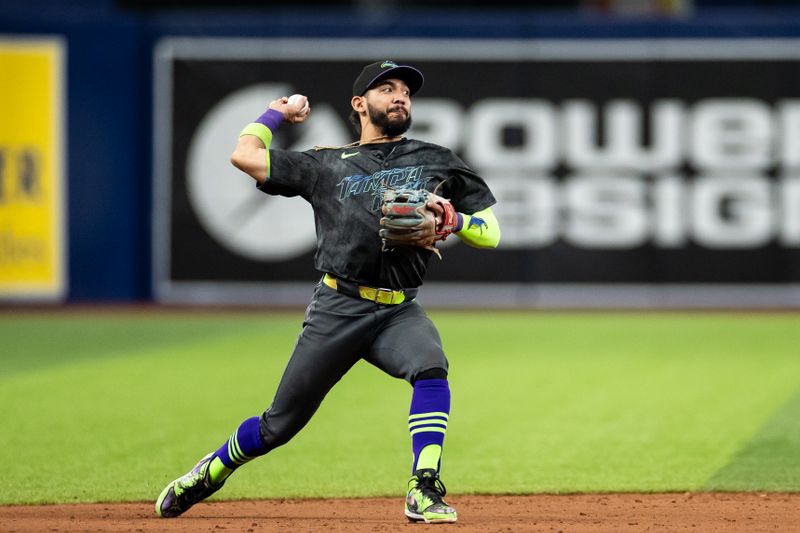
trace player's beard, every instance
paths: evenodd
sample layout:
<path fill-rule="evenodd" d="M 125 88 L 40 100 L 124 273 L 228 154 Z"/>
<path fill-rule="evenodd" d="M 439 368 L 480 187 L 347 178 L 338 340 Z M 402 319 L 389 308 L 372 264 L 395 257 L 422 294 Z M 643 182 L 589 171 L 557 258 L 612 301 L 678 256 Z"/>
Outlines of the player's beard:
<path fill-rule="evenodd" d="M 371 123 L 385 136 L 390 137 L 396 137 L 405 133 L 411 127 L 411 117 L 410 113 L 404 118 L 391 118 L 387 112 L 381 111 L 373 107 L 367 102 L 367 109 Z"/>

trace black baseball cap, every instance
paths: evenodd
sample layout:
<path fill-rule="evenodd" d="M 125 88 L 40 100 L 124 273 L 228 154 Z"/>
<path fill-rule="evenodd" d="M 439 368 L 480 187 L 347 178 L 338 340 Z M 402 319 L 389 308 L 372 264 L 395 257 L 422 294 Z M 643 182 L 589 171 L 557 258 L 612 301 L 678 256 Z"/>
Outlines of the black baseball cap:
<path fill-rule="evenodd" d="M 407 84 L 411 95 L 415 94 L 422 86 L 424 81 L 424 77 L 420 71 L 412 66 L 404 65 L 399 65 L 393 61 L 389 60 L 383 60 L 365 66 L 355 81 L 353 87 L 353 96 L 361 96 L 377 82 L 384 79 L 391 78 L 396 78 L 402 80 Z"/>

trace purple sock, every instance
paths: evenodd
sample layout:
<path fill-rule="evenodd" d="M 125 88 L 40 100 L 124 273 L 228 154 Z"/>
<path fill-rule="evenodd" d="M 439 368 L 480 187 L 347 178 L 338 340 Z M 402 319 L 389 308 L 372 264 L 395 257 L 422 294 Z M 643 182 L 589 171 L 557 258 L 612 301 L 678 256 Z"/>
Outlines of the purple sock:
<path fill-rule="evenodd" d="M 428 379 L 417 381 L 414 386 L 409 417 L 409 428 L 412 438 L 412 446 L 414 457 L 412 468 L 412 473 L 417 470 L 421 451 L 429 445 L 438 445 L 438 450 L 436 468 L 438 472 L 441 451 L 447 426 L 450 409 L 450 391 L 447 379 Z M 429 467 L 434 465 L 425 465 Z"/>
<path fill-rule="evenodd" d="M 252 417 L 245 420 L 222 446 L 215 452 L 214 457 L 218 457 L 227 468 L 234 470 L 240 466 L 266 453 L 266 449 L 260 435 L 260 421 L 259 417 Z"/>

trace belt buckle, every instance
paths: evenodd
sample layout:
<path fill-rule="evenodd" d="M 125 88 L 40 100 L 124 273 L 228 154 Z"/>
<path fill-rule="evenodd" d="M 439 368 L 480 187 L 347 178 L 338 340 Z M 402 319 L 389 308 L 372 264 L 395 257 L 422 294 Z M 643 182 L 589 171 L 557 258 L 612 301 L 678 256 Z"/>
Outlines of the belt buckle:
<path fill-rule="evenodd" d="M 402 292 L 390 289 L 361 286 L 359 289 L 360 296 L 365 299 L 369 300 L 382 305 L 391 305 L 397 303 L 402 303 L 404 296 Z"/>
<path fill-rule="evenodd" d="M 375 301 L 380 304 L 389 305 L 398 304 L 402 303 L 406 298 L 402 291 L 397 291 L 390 289 L 378 289 L 378 291 L 375 295 Z"/>
<path fill-rule="evenodd" d="M 375 299 L 376 303 L 387 305 L 390 305 L 394 303 L 395 291 L 388 289 L 379 288 L 376 290 Z"/>
<path fill-rule="evenodd" d="M 405 294 L 401 291 L 396 291 L 391 289 L 370 287 L 366 286 L 358 286 L 359 294 L 361 298 L 383 305 L 390 305 L 402 303 L 405 299 Z"/>

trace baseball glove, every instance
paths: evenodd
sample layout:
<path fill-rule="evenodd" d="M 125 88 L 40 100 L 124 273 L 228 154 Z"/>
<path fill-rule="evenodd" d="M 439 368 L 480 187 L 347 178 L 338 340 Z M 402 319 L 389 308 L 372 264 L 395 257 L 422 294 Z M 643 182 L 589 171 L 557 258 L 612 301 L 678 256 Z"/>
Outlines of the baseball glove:
<path fill-rule="evenodd" d="M 418 246 L 432 251 L 442 258 L 435 246 L 436 242 L 444 239 L 455 230 L 458 220 L 455 209 L 449 200 L 422 189 L 389 189 L 384 192 L 379 234 L 382 240 L 384 250 L 400 246 Z"/>

